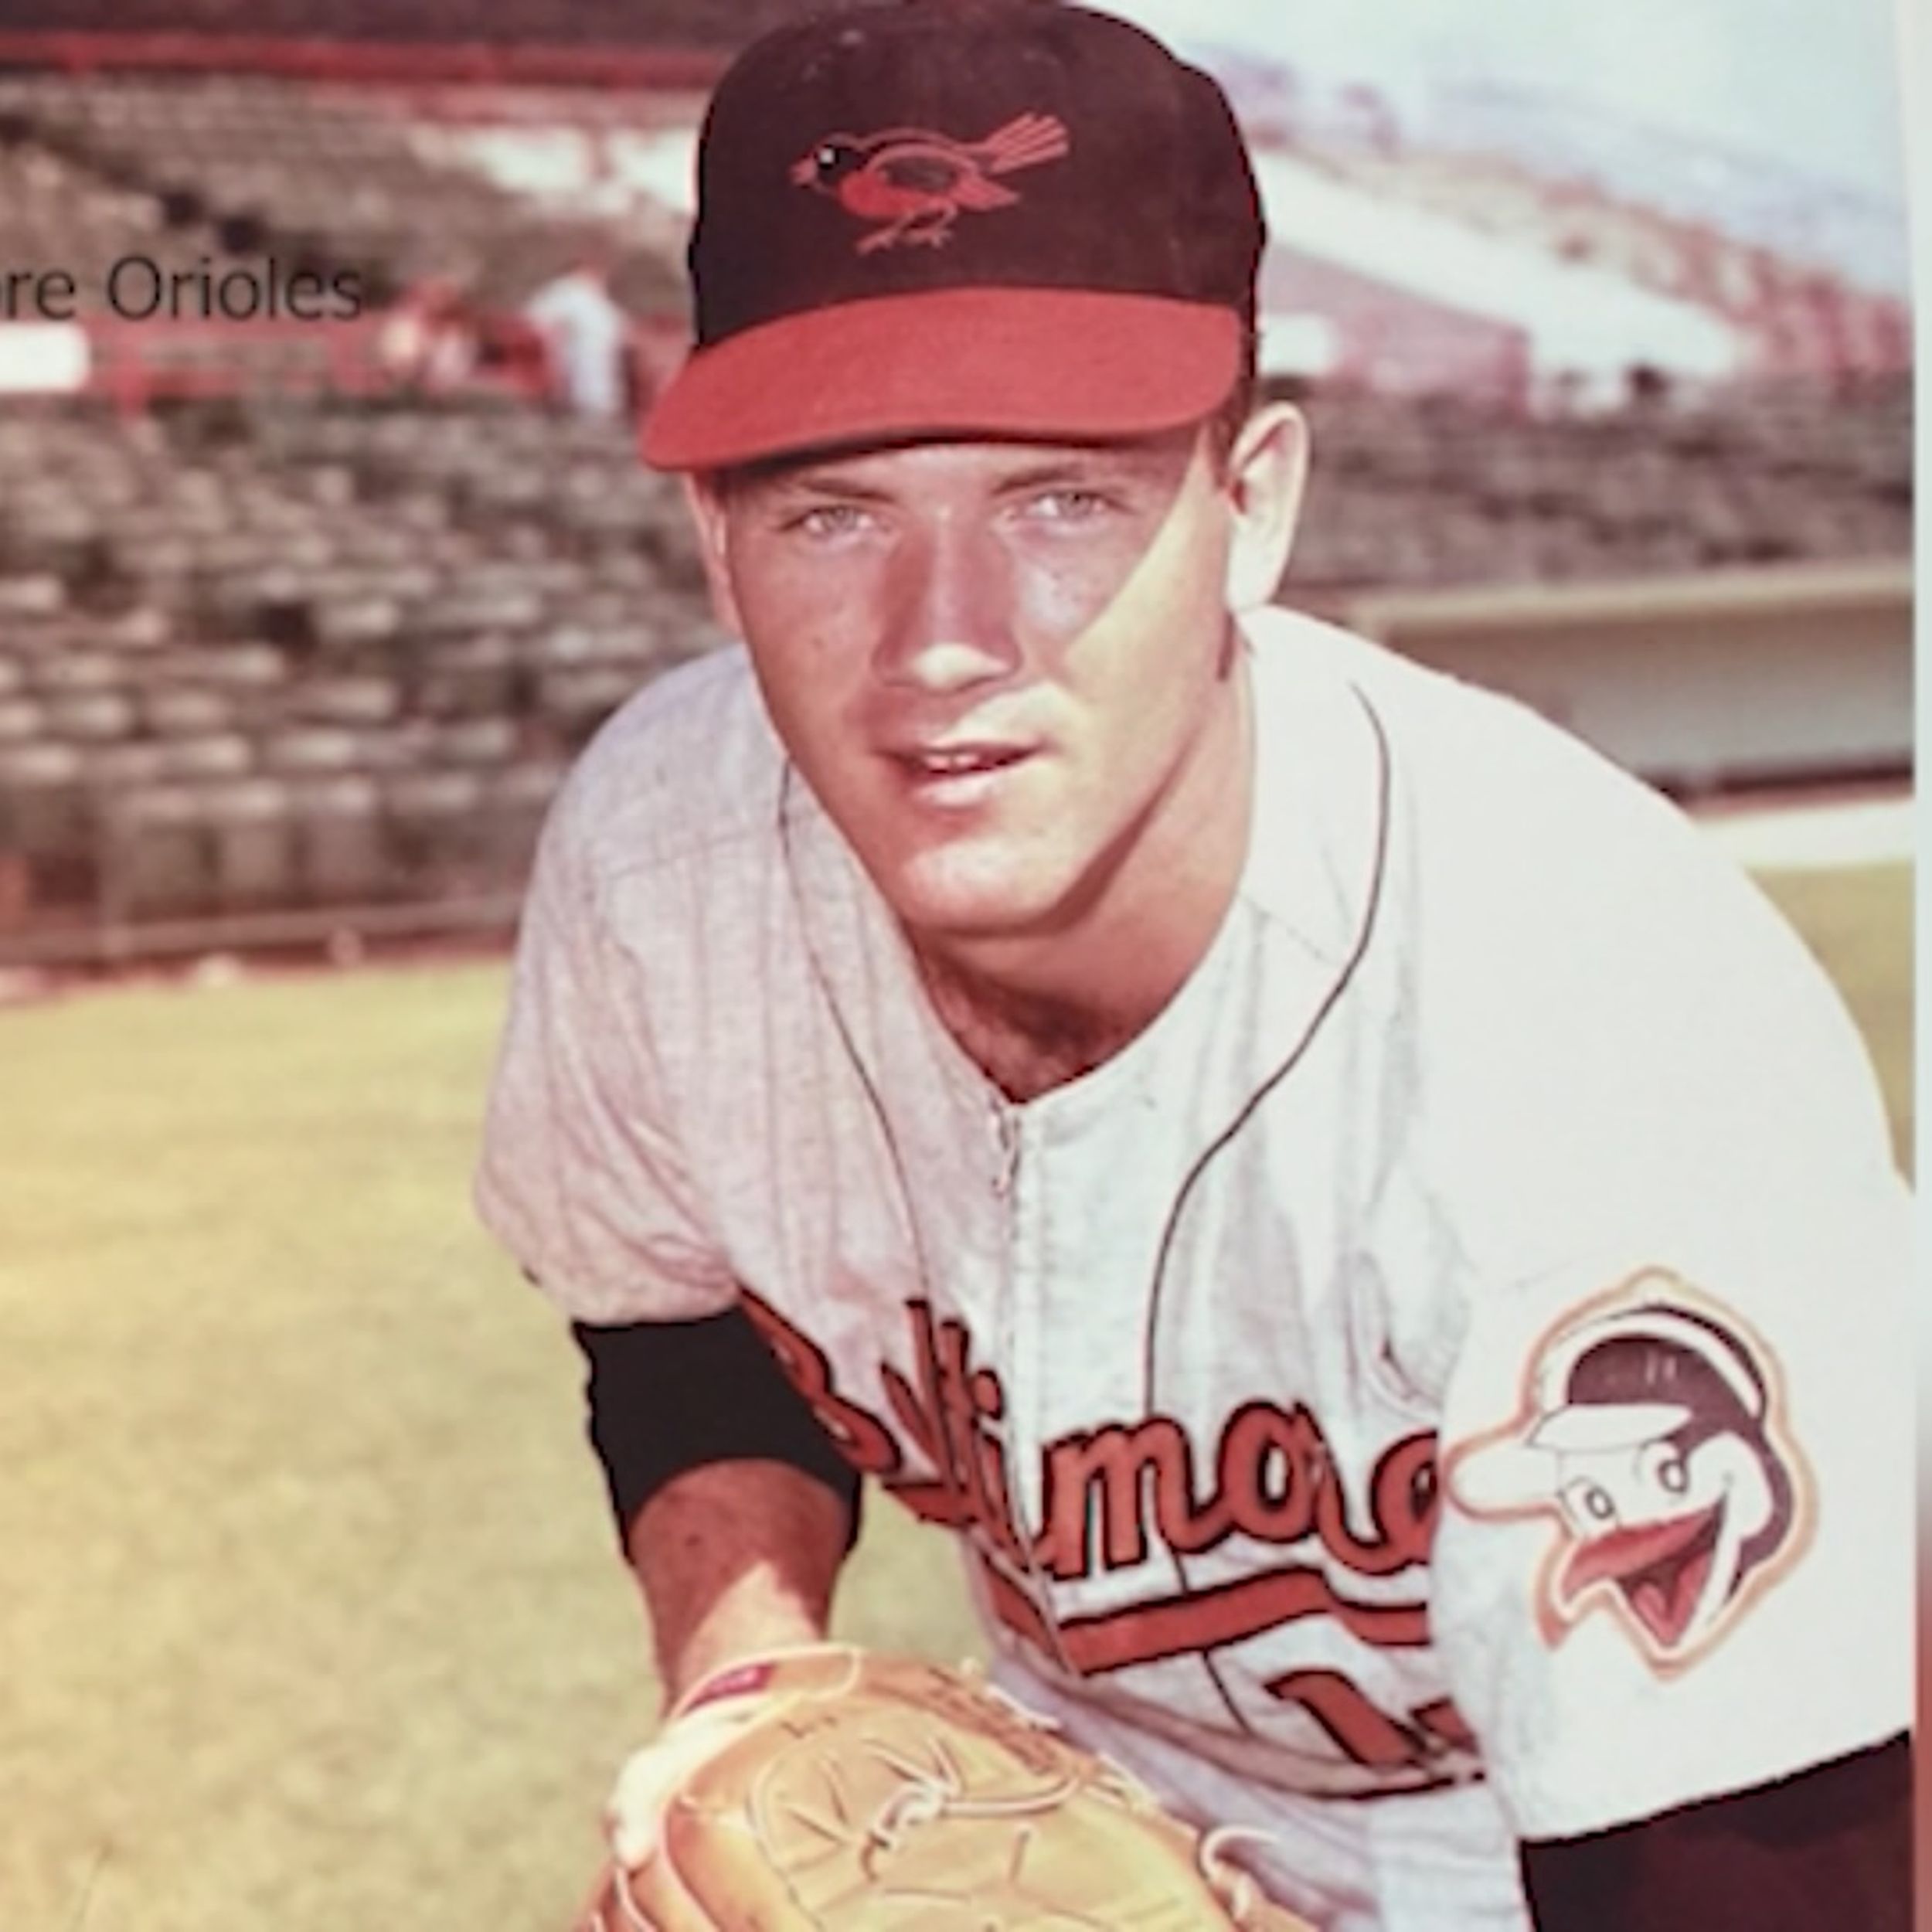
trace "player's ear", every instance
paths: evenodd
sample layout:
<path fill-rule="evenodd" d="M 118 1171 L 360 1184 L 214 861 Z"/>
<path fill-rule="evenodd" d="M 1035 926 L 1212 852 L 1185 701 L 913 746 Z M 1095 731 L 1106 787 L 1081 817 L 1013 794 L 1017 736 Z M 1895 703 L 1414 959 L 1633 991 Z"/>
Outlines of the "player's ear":
<path fill-rule="evenodd" d="M 1273 599 L 1286 567 L 1301 508 L 1308 458 L 1308 438 L 1305 420 L 1291 404 L 1275 402 L 1254 412 L 1238 432 L 1226 458 L 1223 473 L 1234 519 L 1225 589 L 1228 608 L 1236 614 L 1260 607 Z"/>
<path fill-rule="evenodd" d="M 728 486 L 724 479 L 714 475 L 686 474 L 682 480 L 685 500 L 696 533 L 714 614 L 719 625 L 733 637 L 742 637 L 743 631 L 730 571 L 727 536 L 726 497 Z"/>

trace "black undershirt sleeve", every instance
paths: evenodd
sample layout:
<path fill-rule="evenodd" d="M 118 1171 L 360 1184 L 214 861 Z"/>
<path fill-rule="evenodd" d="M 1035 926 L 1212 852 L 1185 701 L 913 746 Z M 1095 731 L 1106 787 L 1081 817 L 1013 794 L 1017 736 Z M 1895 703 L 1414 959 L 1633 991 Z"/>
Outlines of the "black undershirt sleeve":
<path fill-rule="evenodd" d="M 1911 1924 L 1910 1742 L 1905 1736 L 1763 1787 L 1677 1809 L 1651 1819 L 1582 1838 L 1522 1843 L 1520 1852 L 1526 1886 L 1538 1932 L 1907 1932 Z"/>
<path fill-rule="evenodd" d="M 686 1468 L 733 1458 L 760 1458 L 787 1463 L 832 1488 L 847 1504 L 849 1550 L 857 1539 L 861 1510 L 859 1474 L 841 1455 L 741 1310 L 692 1320 L 601 1326 L 573 1321 L 571 1330 L 587 1360 L 587 1434 L 604 1469 L 621 1546 L 637 1513 L 658 1489 Z"/>

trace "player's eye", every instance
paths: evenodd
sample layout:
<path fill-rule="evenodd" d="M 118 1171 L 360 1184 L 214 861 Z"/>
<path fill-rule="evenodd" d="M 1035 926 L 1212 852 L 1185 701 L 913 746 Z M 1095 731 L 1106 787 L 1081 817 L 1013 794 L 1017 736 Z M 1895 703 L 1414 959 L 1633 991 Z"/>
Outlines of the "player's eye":
<path fill-rule="evenodd" d="M 1035 492 L 1024 501 L 1023 510 L 1029 520 L 1058 526 L 1069 526 L 1091 522 L 1103 518 L 1114 506 L 1114 499 L 1101 490 L 1067 485 Z"/>
<path fill-rule="evenodd" d="M 1689 1469 L 1684 1458 L 1675 1449 L 1667 1445 L 1658 1445 L 1648 1458 L 1648 1474 L 1650 1481 L 1666 1493 L 1681 1496 L 1689 1487 Z"/>
<path fill-rule="evenodd" d="M 859 505 L 835 502 L 815 505 L 797 512 L 784 520 L 781 527 L 787 532 L 796 533 L 811 540 L 828 541 L 855 534 L 869 525 L 869 513 Z"/>

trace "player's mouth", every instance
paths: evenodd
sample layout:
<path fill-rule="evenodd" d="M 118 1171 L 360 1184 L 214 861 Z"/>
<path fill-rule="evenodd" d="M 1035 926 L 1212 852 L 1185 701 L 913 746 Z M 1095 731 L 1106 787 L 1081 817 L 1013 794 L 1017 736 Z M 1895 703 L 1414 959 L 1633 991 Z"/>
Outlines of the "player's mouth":
<path fill-rule="evenodd" d="M 978 804 L 991 795 L 1006 776 L 1036 754 L 1036 747 L 986 741 L 963 741 L 952 743 L 905 746 L 888 750 L 887 760 L 901 776 L 914 798 L 923 803 L 954 810 Z"/>
<path fill-rule="evenodd" d="M 1721 1503 L 1687 1515 L 1616 1531 L 1577 1546 L 1564 1566 L 1560 1583 L 1562 1595 L 1573 1601 L 1592 1584 L 1605 1580 L 1611 1583 L 1660 1647 L 1668 1649 L 1681 1641 L 1692 1619 L 1709 1578 L 1723 1512 Z"/>

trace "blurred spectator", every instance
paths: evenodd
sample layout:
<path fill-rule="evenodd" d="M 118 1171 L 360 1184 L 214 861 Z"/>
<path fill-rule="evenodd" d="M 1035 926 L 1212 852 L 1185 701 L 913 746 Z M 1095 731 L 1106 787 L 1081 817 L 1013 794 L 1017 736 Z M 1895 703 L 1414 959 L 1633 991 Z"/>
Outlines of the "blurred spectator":
<path fill-rule="evenodd" d="M 631 321 L 611 293 L 609 264 L 601 256 L 588 256 L 536 291 L 522 312 L 543 339 L 549 363 L 551 393 L 566 408 L 579 415 L 601 418 L 620 417 L 628 408 L 626 363 Z"/>
<path fill-rule="evenodd" d="M 379 341 L 378 354 L 386 373 L 400 386 L 426 394 L 445 393 L 461 386 L 472 373 L 477 360 L 477 335 L 461 288 L 451 277 L 431 276 L 415 284 L 389 312 Z"/>

